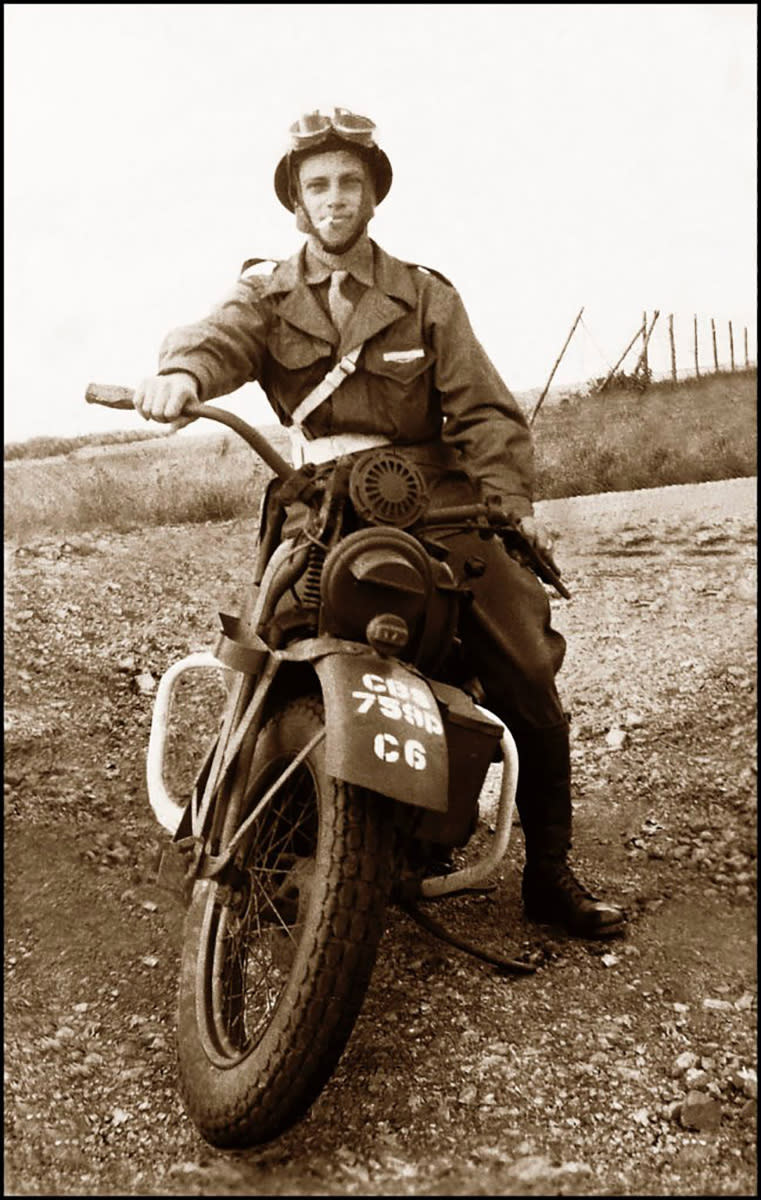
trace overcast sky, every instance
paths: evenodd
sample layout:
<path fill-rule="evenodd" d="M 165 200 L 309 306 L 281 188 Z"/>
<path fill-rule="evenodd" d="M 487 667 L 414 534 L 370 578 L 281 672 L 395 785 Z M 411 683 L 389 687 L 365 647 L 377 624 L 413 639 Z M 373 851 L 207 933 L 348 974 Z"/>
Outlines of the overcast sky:
<path fill-rule="evenodd" d="M 733 320 L 736 357 L 742 359 L 742 328 L 748 326 L 750 358 L 756 355 L 756 6 L 751 4 L 597 5 L 5 4 L 5 441 L 129 427 L 131 418 L 84 404 L 89 380 L 131 385 L 155 370 L 159 343 L 169 328 L 204 316 L 232 284 L 246 257 L 287 257 L 302 243 L 292 218 L 276 201 L 271 180 L 291 122 L 303 111 L 340 104 L 372 117 L 394 170 L 393 186 L 370 227 L 371 236 L 396 257 L 436 267 L 460 289 L 478 337 L 510 387 L 517 390 L 543 385 L 581 305 L 585 313 L 555 382 L 584 380 L 612 366 L 646 311 L 661 310 L 650 359 L 656 369 L 668 369 L 667 313 L 675 313 L 678 366 L 692 363 L 692 314 L 699 316 L 702 361 L 712 362 L 709 317 L 716 317 L 721 358 L 729 360 L 727 322 Z M 256 423 L 273 419 L 258 387 L 246 385 L 231 404 Z"/>

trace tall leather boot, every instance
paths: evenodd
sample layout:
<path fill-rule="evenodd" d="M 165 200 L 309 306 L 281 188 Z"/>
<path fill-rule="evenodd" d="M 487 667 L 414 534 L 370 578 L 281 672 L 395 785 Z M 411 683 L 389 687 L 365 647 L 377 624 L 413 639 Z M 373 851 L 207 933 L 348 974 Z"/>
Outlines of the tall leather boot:
<path fill-rule="evenodd" d="M 579 883 L 568 864 L 567 857 L 571 847 L 572 819 L 570 772 L 569 726 L 564 723 L 553 727 L 514 734 L 519 756 L 519 772 L 516 802 L 526 842 L 526 861 L 522 885 L 524 909 L 528 917 L 537 921 L 561 924 L 569 933 L 588 938 L 602 938 L 618 934 L 626 924 L 626 915 L 622 909 L 599 900 Z"/>

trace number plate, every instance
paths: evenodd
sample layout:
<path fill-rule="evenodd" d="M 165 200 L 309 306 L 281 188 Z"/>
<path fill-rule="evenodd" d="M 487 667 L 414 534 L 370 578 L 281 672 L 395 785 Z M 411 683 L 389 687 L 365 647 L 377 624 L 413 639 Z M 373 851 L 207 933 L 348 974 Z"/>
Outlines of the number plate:
<path fill-rule="evenodd" d="M 326 770 L 333 776 L 410 804 L 445 813 L 448 806 L 448 761 L 446 737 L 438 705 L 427 682 L 394 660 L 372 655 L 337 654 L 324 657 L 314 664 L 323 687 L 326 715 Z"/>

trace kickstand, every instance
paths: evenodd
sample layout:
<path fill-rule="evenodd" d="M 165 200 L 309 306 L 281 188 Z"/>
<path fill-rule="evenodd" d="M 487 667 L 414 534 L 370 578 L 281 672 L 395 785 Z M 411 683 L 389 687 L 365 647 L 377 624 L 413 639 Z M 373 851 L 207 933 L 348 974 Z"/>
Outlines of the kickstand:
<path fill-rule="evenodd" d="M 418 925 L 434 936 L 456 948 L 496 967 L 500 974 L 512 974 L 521 975 L 535 973 L 539 964 L 506 957 L 495 951 L 485 950 L 454 935 L 433 918 L 421 911 L 413 899 L 401 896 L 398 900 L 399 907 Z M 472 891 L 493 890 L 492 888 L 471 888 L 462 890 Z"/>

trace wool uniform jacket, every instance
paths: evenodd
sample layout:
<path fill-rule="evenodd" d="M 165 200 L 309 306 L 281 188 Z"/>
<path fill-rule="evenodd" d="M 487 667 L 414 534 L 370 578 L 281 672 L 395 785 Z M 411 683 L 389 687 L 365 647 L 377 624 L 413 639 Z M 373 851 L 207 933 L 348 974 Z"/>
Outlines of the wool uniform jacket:
<path fill-rule="evenodd" d="M 374 283 L 363 292 L 340 336 L 304 275 L 304 248 L 266 275 L 245 270 L 228 296 L 202 321 L 173 330 L 165 339 L 160 349 L 159 374 L 184 371 L 197 379 L 200 400 L 209 401 L 254 380 L 260 384 L 281 423 L 291 425 L 291 414 L 342 356 L 362 345 L 356 369 L 303 423 L 307 439 L 346 432 L 384 435 L 401 448 L 440 447 L 442 465 L 466 472 L 482 496 L 499 495 L 506 510 L 518 516 L 532 513 L 533 450 L 526 418 L 474 334 L 457 290 L 436 273 L 402 262 L 373 243 Z"/>

